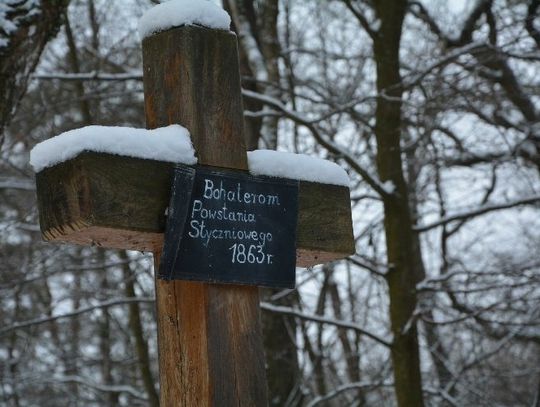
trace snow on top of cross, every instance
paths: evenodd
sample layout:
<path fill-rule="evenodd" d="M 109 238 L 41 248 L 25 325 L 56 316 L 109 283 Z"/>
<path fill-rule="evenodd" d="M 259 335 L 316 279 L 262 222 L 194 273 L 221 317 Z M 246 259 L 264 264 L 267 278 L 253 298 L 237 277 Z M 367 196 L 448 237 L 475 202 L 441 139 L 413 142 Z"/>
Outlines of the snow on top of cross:
<path fill-rule="evenodd" d="M 229 30 L 231 21 L 229 14 L 216 4 L 208 0 L 170 0 L 153 7 L 144 13 L 139 22 L 139 32 L 141 39 L 155 33 L 179 26 L 195 24 L 210 28 L 218 29 Z"/>
<path fill-rule="evenodd" d="M 314 182 L 344 186 L 349 186 L 349 178 L 345 170 L 335 163 L 321 158 L 300 154 L 281 152 L 270 150 L 256 150 L 248 152 L 248 160 L 249 170 L 251 174 L 295 179 Z"/>
<path fill-rule="evenodd" d="M 173 125 L 152 130 L 126 127 L 113 127 L 93 125 L 65 132 L 59 135 L 36 145 L 30 152 L 30 163 L 36 172 L 59 163 L 73 158 L 84 151 L 89 151 L 107 153 L 146 159 L 151 159 L 193 165 L 197 162 L 189 133 L 185 128 L 179 125 Z"/>

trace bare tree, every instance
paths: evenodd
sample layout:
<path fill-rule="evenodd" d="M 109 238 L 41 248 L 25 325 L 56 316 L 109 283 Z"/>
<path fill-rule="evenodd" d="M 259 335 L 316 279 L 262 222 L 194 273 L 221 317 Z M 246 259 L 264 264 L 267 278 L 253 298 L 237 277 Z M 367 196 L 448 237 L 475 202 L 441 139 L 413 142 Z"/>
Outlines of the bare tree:
<path fill-rule="evenodd" d="M 539 229 L 540 173 L 538 165 L 539 1 L 482 0 L 464 5 L 408 1 L 339 0 L 330 1 L 230 1 L 225 2 L 239 37 L 248 145 L 306 153 L 334 160 L 349 171 L 357 253 L 346 260 L 297 272 L 297 290 L 270 292 L 261 305 L 266 320 L 268 369 L 274 404 L 292 406 L 446 405 L 533 405 L 538 401 L 540 301 Z M 74 2 L 69 7 L 68 22 L 57 41 L 43 53 L 38 70 L 8 129 L 0 163 L 0 312 L 0 400 L 7 405 L 58 404 L 65 400 L 90 405 L 155 405 L 156 351 L 151 261 L 144 255 L 42 245 L 38 242 L 31 172 L 26 163 L 28 150 L 36 141 L 87 123 L 142 125 L 142 90 L 138 41 L 125 25 L 116 24 L 115 2 Z M 114 26 L 115 39 L 105 35 Z"/>
<path fill-rule="evenodd" d="M 12 0 L 6 0 L 0 10 L 0 93 L 1 97 L 0 104 L 0 147 L 2 143 L 4 127 L 8 124 L 27 88 L 29 77 L 35 69 L 45 45 L 55 36 L 61 26 L 64 13 L 70 1 L 57 1 L 45 0 L 36 2 Z"/>

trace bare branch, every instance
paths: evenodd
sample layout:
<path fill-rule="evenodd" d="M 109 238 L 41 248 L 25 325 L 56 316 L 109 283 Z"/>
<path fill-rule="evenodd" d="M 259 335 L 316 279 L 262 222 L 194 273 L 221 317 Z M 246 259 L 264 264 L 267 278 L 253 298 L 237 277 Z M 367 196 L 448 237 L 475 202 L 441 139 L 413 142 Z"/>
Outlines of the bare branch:
<path fill-rule="evenodd" d="M 330 400 L 345 392 L 352 390 L 363 389 L 368 388 L 392 387 L 394 384 L 390 382 L 355 382 L 353 383 L 349 383 L 340 386 L 336 388 L 332 391 L 324 395 L 315 398 L 305 407 L 314 407 L 318 405 L 323 402 Z"/>
<path fill-rule="evenodd" d="M 368 262 L 357 255 L 349 256 L 346 260 L 355 265 L 365 269 L 378 276 L 382 277 L 386 277 L 387 269 L 386 267 L 383 269 L 376 265 Z"/>
<path fill-rule="evenodd" d="M 454 62 L 459 57 L 466 54 L 472 54 L 480 50 L 484 44 L 480 43 L 474 42 L 463 46 L 464 47 L 457 48 L 447 53 L 441 58 L 431 64 L 422 71 L 420 72 L 416 72 L 412 75 L 403 78 L 403 89 L 409 89 L 421 83 L 424 78 L 436 69 L 439 69 Z"/>
<path fill-rule="evenodd" d="M 102 73 L 95 71 L 90 72 L 80 73 L 54 73 L 36 74 L 32 75 L 32 79 L 41 80 L 50 80 L 73 81 L 124 81 L 129 80 L 142 81 L 143 77 L 142 72 L 138 71 L 119 73 Z"/>
<path fill-rule="evenodd" d="M 305 320 L 316 322 L 323 324 L 327 324 L 342 328 L 350 329 L 368 337 L 380 344 L 386 347 L 392 347 L 392 342 L 381 337 L 366 330 L 357 324 L 350 322 L 321 316 L 312 314 L 308 314 L 289 307 L 279 306 L 264 302 L 260 302 L 261 309 L 268 311 L 296 317 Z"/>
<path fill-rule="evenodd" d="M 73 376 L 54 376 L 49 382 L 76 383 L 82 385 L 101 392 L 126 393 L 138 399 L 147 400 L 146 396 L 131 386 L 125 385 L 107 385 L 95 383 L 88 378 L 84 378 L 79 376 Z"/>
<path fill-rule="evenodd" d="M 1 6 L 3 19 L 7 19 L 10 22 L 0 29 L 0 144 L 1 146 L 4 135 L 3 129 L 11 120 L 19 103 L 26 91 L 30 75 L 36 67 L 47 42 L 55 36 L 62 24 L 63 15 L 68 6 L 69 0 L 47 1 L 40 2 L 18 1 L 7 2 L 3 0 Z"/>
<path fill-rule="evenodd" d="M 460 33 L 456 38 L 451 38 L 444 33 L 421 2 L 415 1 L 409 3 L 412 14 L 426 23 L 432 32 L 440 39 L 445 42 L 446 46 L 449 48 L 461 47 L 471 42 L 472 40 L 472 35 L 476 27 L 478 21 L 484 13 L 492 7 L 492 0 L 479 0 L 465 21 Z"/>
<path fill-rule="evenodd" d="M 42 317 L 16 323 L 12 325 L 0 328 L 0 336 L 10 332 L 31 326 L 37 325 L 62 319 L 74 317 L 85 313 L 104 308 L 108 308 L 112 306 L 123 305 L 135 302 L 153 303 L 156 299 L 147 297 L 139 297 L 135 298 L 125 298 L 106 301 L 93 305 L 73 310 L 73 311 L 57 315 Z"/>
<path fill-rule="evenodd" d="M 528 11 L 525 23 L 525 26 L 528 32 L 531 37 L 535 42 L 538 48 L 540 48 L 540 31 L 535 27 L 534 22 L 535 19 L 538 18 L 538 11 L 540 7 L 540 0 L 531 0 L 531 3 L 529 4 Z"/>
<path fill-rule="evenodd" d="M 320 144 L 331 152 L 343 158 L 364 180 L 367 184 L 383 197 L 388 198 L 392 198 L 393 194 L 389 193 L 383 183 L 365 169 L 347 149 L 340 146 L 323 135 L 313 123 L 308 119 L 304 117 L 298 112 L 294 112 L 289 109 L 282 103 L 278 100 L 271 97 L 248 90 L 242 89 L 242 96 L 259 100 L 276 109 L 282 112 L 284 116 L 305 127 L 311 132 L 313 136 Z"/>
<path fill-rule="evenodd" d="M 506 209 L 518 206 L 535 203 L 540 201 L 540 195 L 533 196 L 510 202 L 498 204 L 489 204 L 481 206 L 477 208 L 447 216 L 436 221 L 422 226 L 417 224 L 413 229 L 418 232 L 424 232 L 457 220 L 468 219 L 490 212 L 503 209 Z"/>
<path fill-rule="evenodd" d="M 362 27 L 366 32 L 372 39 L 377 35 L 377 30 L 373 28 L 365 16 L 358 10 L 354 7 L 351 1 L 352 0 L 344 0 L 344 2 L 347 8 L 348 8 L 358 21 Z"/>
<path fill-rule="evenodd" d="M 33 181 L 25 179 L 15 178 L 4 178 L 0 180 L 0 189 L 12 189 L 32 191 L 36 189 Z"/>

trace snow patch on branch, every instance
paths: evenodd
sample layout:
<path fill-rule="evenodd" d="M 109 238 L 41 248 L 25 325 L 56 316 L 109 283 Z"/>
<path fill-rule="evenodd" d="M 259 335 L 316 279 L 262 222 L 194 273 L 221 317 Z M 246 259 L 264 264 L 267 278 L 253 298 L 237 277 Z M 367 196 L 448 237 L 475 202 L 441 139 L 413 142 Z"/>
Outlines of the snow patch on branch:
<path fill-rule="evenodd" d="M 189 132 L 183 127 L 179 125 L 173 125 L 151 130 L 126 127 L 88 126 L 66 132 L 36 145 L 30 153 L 30 163 L 37 173 L 46 168 L 73 158 L 84 151 L 89 151 L 121 155 L 145 159 L 149 159 L 193 165 L 197 163 Z"/>
<path fill-rule="evenodd" d="M 57 375 L 48 380 L 48 382 L 53 383 L 57 382 L 66 383 L 76 383 L 80 385 L 85 386 L 98 391 L 103 392 L 126 393 L 138 399 L 143 400 L 147 400 L 146 395 L 140 392 L 136 389 L 131 386 L 118 384 L 114 385 L 109 385 L 96 383 L 91 379 L 73 375 L 65 376 L 59 376 Z"/>
<path fill-rule="evenodd" d="M 529 157 L 534 157 L 540 153 L 537 149 L 536 145 L 530 140 L 525 140 L 519 147 L 519 151 L 523 153 Z"/>
<path fill-rule="evenodd" d="M 36 14 L 40 13 L 40 0 L 28 0 L 24 1 L 18 0 L 4 0 L 0 2 L 0 49 L 9 46 L 9 38 L 19 27 L 19 23 L 24 19 L 35 16 Z"/>
<path fill-rule="evenodd" d="M 257 42 L 251 32 L 250 23 L 245 17 L 243 13 L 239 11 L 237 3 L 233 1 L 234 2 L 230 2 L 231 13 L 233 16 L 237 32 L 240 40 L 246 53 L 249 64 L 257 81 L 264 82 L 268 81 L 268 72 L 266 63 L 257 43 Z"/>
<path fill-rule="evenodd" d="M 390 180 L 388 180 L 383 183 L 382 182 L 382 187 L 388 195 L 393 195 L 396 191 L 396 187 L 394 183 Z"/>
<path fill-rule="evenodd" d="M 382 345 L 387 347 L 391 347 L 394 339 L 386 339 L 376 334 L 366 330 L 361 326 L 353 322 L 343 320 L 319 315 L 306 313 L 290 307 L 276 305 L 266 302 L 261 302 L 260 305 L 261 309 L 278 314 L 288 315 L 296 317 L 304 320 L 316 322 L 322 324 L 326 324 L 356 331 L 359 333 L 368 337 Z"/>
<path fill-rule="evenodd" d="M 532 195 L 520 199 L 504 203 L 494 203 L 481 205 L 475 208 L 454 213 L 428 224 L 423 225 L 417 224 L 412 228 L 417 232 L 425 232 L 434 228 L 445 225 L 454 221 L 466 220 L 491 212 L 504 209 L 507 209 L 523 205 L 534 204 L 540 201 L 540 195 Z"/>
<path fill-rule="evenodd" d="M 231 19 L 227 12 L 211 1 L 205 0 L 171 0 L 153 7 L 144 13 L 139 22 L 139 34 L 142 39 L 155 33 L 183 25 L 200 25 L 209 28 L 229 30 Z"/>
<path fill-rule="evenodd" d="M 378 32 L 381 26 L 382 21 L 378 18 L 376 18 L 370 25 L 371 30 L 374 32 Z"/>
<path fill-rule="evenodd" d="M 300 154 L 281 152 L 270 150 L 255 150 L 248 153 L 249 172 L 254 175 L 261 175 L 273 177 L 281 177 L 314 182 L 328 184 L 344 186 L 348 187 L 350 181 L 347 172 L 336 163 L 316 157 Z"/>
<path fill-rule="evenodd" d="M 31 77 L 38 80 L 49 80 L 72 81 L 125 81 L 129 80 L 142 81 L 143 77 L 142 71 L 134 71 L 136 70 L 122 73 L 103 73 L 95 71 L 92 71 L 84 73 L 68 73 L 58 72 L 33 74 Z"/>

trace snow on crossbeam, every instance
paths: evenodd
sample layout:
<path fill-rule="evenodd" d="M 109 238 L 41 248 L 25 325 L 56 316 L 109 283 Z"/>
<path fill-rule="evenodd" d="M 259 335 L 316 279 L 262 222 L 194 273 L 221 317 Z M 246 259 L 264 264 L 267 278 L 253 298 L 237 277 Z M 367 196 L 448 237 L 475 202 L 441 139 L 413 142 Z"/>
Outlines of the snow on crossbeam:
<path fill-rule="evenodd" d="M 170 197 L 174 161 L 193 166 L 196 161 L 186 130 L 179 126 L 171 126 L 151 131 L 134 129 L 93 126 L 69 132 L 43 143 L 32 151 L 32 163 L 36 169 L 36 188 L 42 235 L 46 241 L 59 241 L 85 245 L 91 244 L 110 248 L 146 251 L 153 251 L 163 246 L 165 215 Z M 345 172 L 333 163 L 300 155 L 265 151 L 249 153 L 251 172 L 268 176 L 314 180 L 298 183 L 298 223 L 296 241 L 297 266 L 307 267 L 344 257 L 354 253 L 354 241 L 352 232 L 350 195 Z M 171 137 L 181 140 L 185 136 L 182 146 L 190 152 L 184 156 L 173 155 L 179 150 L 172 144 L 163 143 L 158 136 L 170 132 Z M 141 141 L 149 148 L 130 150 Z M 151 155 L 140 154 L 142 149 Z M 100 143 L 93 138 L 97 133 Z M 173 154 L 167 163 L 167 154 Z M 117 146 L 116 150 L 111 150 L 111 145 Z"/>
<path fill-rule="evenodd" d="M 213 2 L 206 0 L 171 0 L 153 7 L 144 13 L 139 22 L 139 34 L 142 39 L 152 34 L 183 25 L 200 25 L 209 28 L 229 30 L 231 19 L 227 12 Z"/>
<path fill-rule="evenodd" d="M 99 152 L 140 158 L 179 163 L 190 165 L 197 164 L 197 159 L 191 141 L 189 133 L 185 128 L 179 125 L 173 125 L 152 130 L 126 127 L 119 127 L 97 126 L 93 125 L 65 132 L 57 136 L 36 145 L 30 153 L 30 163 L 36 172 L 73 158 L 85 151 Z"/>
<path fill-rule="evenodd" d="M 261 175 L 273 177 L 280 177 L 341 186 L 349 187 L 349 178 L 345 170 L 335 163 L 321 158 L 300 154 L 281 152 L 270 150 L 255 150 L 248 153 L 249 170 L 252 175 Z"/>

